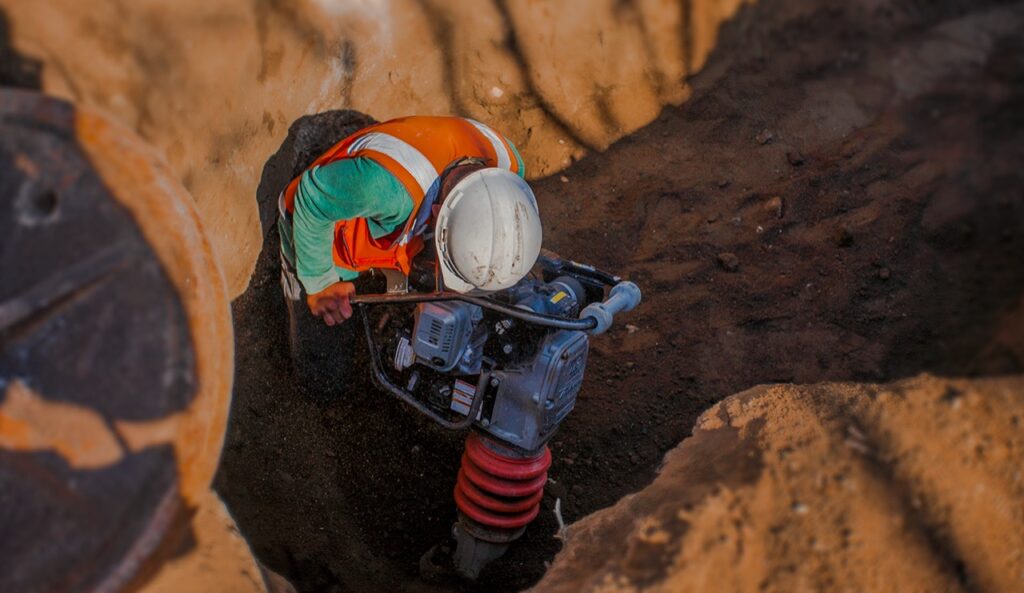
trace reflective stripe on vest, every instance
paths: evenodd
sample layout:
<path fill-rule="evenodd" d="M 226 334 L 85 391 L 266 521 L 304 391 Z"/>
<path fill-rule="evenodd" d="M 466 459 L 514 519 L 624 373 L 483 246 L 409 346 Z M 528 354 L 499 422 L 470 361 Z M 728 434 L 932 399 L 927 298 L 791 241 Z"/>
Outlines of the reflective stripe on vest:
<path fill-rule="evenodd" d="M 416 182 L 420 189 L 421 196 L 426 194 L 439 173 L 425 156 L 418 150 L 404 141 L 392 135 L 380 132 L 371 132 L 357 138 L 348 148 L 346 154 L 352 157 L 363 150 L 376 152 L 387 156 L 404 169 Z"/>
<path fill-rule="evenodd" d="M 508 170 L 514 170 L 513 163 L 517 163 L 516 159 L 509 153 L 511 152 L 504 142 L 496 132 L 487 126 L 479 122 L 469 118 L 464 118 L 486 137 L 491 144 L 495 152 L 498 167 Z"/>

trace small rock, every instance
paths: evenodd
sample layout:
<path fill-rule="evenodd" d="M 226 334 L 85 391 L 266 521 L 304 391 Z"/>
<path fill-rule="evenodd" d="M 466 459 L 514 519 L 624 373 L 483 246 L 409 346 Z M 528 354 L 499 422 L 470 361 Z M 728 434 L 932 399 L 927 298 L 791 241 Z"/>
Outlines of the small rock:
<path fill-rule="evenodd" d="M 779 196 L 773 196 L 764 203 L 764 209 L 779 219 L 783 218 L 784 212 L 784 200 Z"/>
<path fill-rule="evenodd" d="M 713 223 L 717 221 L 720 217 L 720 213 L 713 213 L 709 215 L 708 214 L 707 221 L 709 223 Z"/>
<path fill-rule="evenodd" d="M 840 247 L 847 247 L 853 244 L 854 238 L 849 225 L 844 224 L 836 229 L 833 235 L 833 242 Z"/>
<path fill-rule="evenodd" d="M 769 129 L 765 129 L 758 133 L 755 137 L 756 142 L 761 145 L 765 145 L 771 143 L 774 139 L 774 135 Z"/>
<path fill-rule="evenodd" d="M 802 166 L 805 162 L 804 156 L 800 152 L 796 151 L 786 151 L 786 158 L 789 164 L 795 167 Z"/>
<path fill-rule="evenodd" d="M 728 272 L 736 272 L 739 267 L 739 258 L 734 254 L 729 252 L 726 252 L 718 254 L 717 259 L 718 264 L 725 270 Z"/>
<path fill-rule="evenodd" d="M 878 270 L 878 277 L 884 281 L 889 279 L 891 275 L 890 269 L 884 267 Z"/>
<path fill-rule="evenodd" d="M 718 186 L 721 190 L 727 187 L 732 183 L 727 179 L 723 179 L 718 182 Z"/>
<path fill-rule="evenodd" d="M 639 327 L 635 325 L 631 324 L 626 324 L 626 329 L 628 334 L 632 334 L 638 331 L 639 331 Z"/>
<path fill-rule="evenodd" d="M 631 369 L 635 367 L 635 362 L 631 361 L 628 361 L 625 363 L 626 367 L 626 368 Z"/>
<path fill-rule="evenodd" d="M 940 400 L 949 405 L 954 409 L 958 409 L 962 403 L 962 393 L 956 389 L 951 387 L 946 389 Z"/>
<path fill-rule="evenodd" d="M 794 513 L 803 515 L 807 513 L 809 509 L 807 505 L 800 502 L 796 502 L 792 505 L 792 509 Z"/>
<path fill-rule="evenodd" d="M 568 177 L 564 175 L 563 175 L 559 178 L 562 183 L 568 183 L 569 181 Z"/>

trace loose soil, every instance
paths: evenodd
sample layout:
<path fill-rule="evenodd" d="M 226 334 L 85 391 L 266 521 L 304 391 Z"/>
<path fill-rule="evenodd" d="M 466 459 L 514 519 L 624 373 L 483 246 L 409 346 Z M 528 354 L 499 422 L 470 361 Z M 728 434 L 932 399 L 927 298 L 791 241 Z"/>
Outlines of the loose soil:
<path fill-rule="evenodd" d="M 651 485 L 611 507 L 587 516 L 570 527 L 564 548 L 533 593 L 577 593 L 581 591 L 672 593 L 791 593 L 795 591 L 855 591 L 859 593 L 888 593 L 897 591 L 1018 593 L 1024 586 L 1024 481 L 1021 469 L 1024 465 L 1024 376 L 975 379 L 945 379 L 924 375 L 887 384 L 831 383 L 759 386 L 725 399 L 700 416 L 693 435 L 666 455 L 663 469 Z"/>
<path fill-rule="evenodd" d="M 763 383 L 810 383 L 827 380 L 884 381 L 924 372 L 971 377 L 1024 371 L 1024 72 L 1024 10 L 1020 3 L 950 0 L 941 2 L 765 0 L 724 26 L 719 46 L 694 84 L 692 99 L 601 154 L 590 155 L 561 174 L 536 183 L 549 249 L 633 279 L 644 289 L 645 302 L 607 335 L 595 339 L 580 402 L 551 443 L 554 461 L 541 515 L 509 553 L 484 575 L 473 591 L 515 592 L 536 582 L 560 546 L 552 507 L 558 498 L 566 521 L 574 521 L 650 484 L 665 453 L 690 433 L 699 414 L 727 395 Z M 235 399 L 217 487 L 260 560 L 293 580 L 300 592 L 458 590 L 459 585 L 430 585 L 418 579 L 419 554 L 448 535 L 454 516 L 451 494 L 464 435 L 446 432 L 370 386 L 367 377 L 353 377 L 340 396 L 317 402 L 299 396 L 288 361 L 285 311 L 277 281 L 274 229 L 270 229 L 253 282 L 234 305 L 237 350 Z"/>

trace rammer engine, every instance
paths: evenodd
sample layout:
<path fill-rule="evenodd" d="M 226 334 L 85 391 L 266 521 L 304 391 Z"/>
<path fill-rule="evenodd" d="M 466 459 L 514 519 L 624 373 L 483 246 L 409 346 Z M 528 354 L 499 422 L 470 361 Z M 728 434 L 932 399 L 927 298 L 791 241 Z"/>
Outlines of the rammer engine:
<path fill-rule="evenodd" d="M 546 444 L 574 406 L 583 381 L 591 335 L 602 333 L 610 327 L 615 312 L 632 310 L 641 300 L 637 285 L 580 264 L 543 256 L 539 264 L 540 274 L 524 279 L 510 289 L 484 297 L 460 295 L 443 291 L 363 296 L 355 300 L 360 303 L 376 381 L 387 390 L 449 429 L 471 428 L 454 491 L 459 518 L 454 528 L 456 547 L 453 560 L 457 571 L 472 579 L 490 562 L 500 556 L 538 514 L 552 456 Z M 388 304 L 383 315 L 373 322 L 365 304 Z M 396 303 L 416 303 L 413 311 Z"/>

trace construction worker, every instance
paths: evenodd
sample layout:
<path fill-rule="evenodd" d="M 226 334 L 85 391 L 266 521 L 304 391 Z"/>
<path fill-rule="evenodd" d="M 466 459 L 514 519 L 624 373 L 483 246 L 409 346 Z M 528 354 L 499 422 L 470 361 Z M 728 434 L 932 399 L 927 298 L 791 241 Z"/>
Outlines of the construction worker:
<path fill-rule="evenodd" d="M 282 286 L 289 305 L 292 355 L 299 377 L 323 377 L 327 368 L 340 377 L 348 373 L 356 329 L 344 323 L 352 314 L 350 296 L 368 287 L 367 270 L 396 270 L 408 276 L 414 259 L 432 238 L 445 288 L 460 292 L 500 290 L 514 285 L 531 269 L 539 253 L 542 231 L 536 200 L 525 180 L 523 160 L 510 141 L 486 125 L 466 118 L 413 116 L 371 125 L 338 142 L 288 185 L 279 198 L 279 231 L 281 242 Z M 327 326 L 340 326 L 333 332 L 325 332 Z M 331 379 L 319 387 L 330 388 Z"/>

